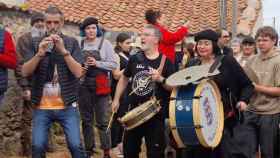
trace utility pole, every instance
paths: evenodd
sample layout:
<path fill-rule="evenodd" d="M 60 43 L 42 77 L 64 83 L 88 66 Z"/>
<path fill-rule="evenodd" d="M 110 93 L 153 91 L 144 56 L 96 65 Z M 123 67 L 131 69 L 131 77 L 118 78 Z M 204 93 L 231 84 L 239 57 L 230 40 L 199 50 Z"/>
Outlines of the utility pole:
<path fill-rule="evenodd" d="M 232 15 L 233 15 L 232 22 L 232 31 L 233 37 L 235 37 L 237 33 L 237 22 L 238 8 L 238 0 L 232 0 L 232 12 L 233 10 Z"/>
<path fill-rule="evenodd" d="M 274 15 L 273 20 L 273 28 L 276 29 L 276 17 Z"/>
<path fill-rule="evenodd" d="M 226 1 L 228 0 L 220 0 L 220 28 L 222 29 L 226 29 L 226 22 L 227 12 L 227 8 Z"/>

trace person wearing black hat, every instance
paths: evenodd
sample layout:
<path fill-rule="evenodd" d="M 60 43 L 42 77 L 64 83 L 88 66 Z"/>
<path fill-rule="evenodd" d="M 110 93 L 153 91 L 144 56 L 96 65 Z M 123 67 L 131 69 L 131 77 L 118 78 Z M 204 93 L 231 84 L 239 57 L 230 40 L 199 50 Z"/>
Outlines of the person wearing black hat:
<path fill-rule="evenodd" d="M 254 38 L 250 36 L 246 36 L 242 41 L 241 43 L 241 47 L 242 55 L 239 61 L 238 61 L 241 65 L 243 68 L 251 56 L 257 54 L 257 50 L 256 45 Z"/>
<path fill-rule="evenodd" d="M 31 154 L 31 127 L 32 115 L 31 94 L 31 78 L 26 78 L 22 76 L 21 70 L 24 60 L 24 58 L 28 52 L 32 52 L 33 47 L 32 44 L 33 39 L 37 39 L 45 35 L 45 16 L 43 13 L 37 12 L 33 12 L 35 13 L 32 13 L 30 22 L 31 28 L 29 32 L 27 32 L 18 38 L 16 46 L 18 59 L 17 67 L 15 72 L 15 76 L 17 80 L 18 85 L 23 89 L 23 94 L 22 92 L 23 98 L 23 105 L 24 103 L 22 114 L 25 117 L 22 117 L 22 133 L 21 137 L 22 151 L 23 156 L 30 156 Z M 48 139 L 51 140 L 53 139 Z"/>
<path fill-rule="evenodd" d="M 217 85 L 221 94 L 224 111 L 225 120 L 224 121 L 224 129 L 221 142 L 217 148 L 213 149 L 208 149 L 201 146 L 188 146 L 185 150 L 185 157 L 190 158 L 200 158 L 204 157 L 211 158 L 232 158 L 235 156 L 233 154 L 235 150 L 239 150 L 237 142 L 234 141 L 234 138 L 239 134 L 235 128 L 238 123 L 238 111 L 242 112 L 246 107 L 253 92 L 254 88 L 250 80 L 244 72 L 233 56 L 226 55 L 222 55 L 219 48 L 217 43 L 218 39 L 217 33 L 210 29 L 199 32 L 195 35 L 195 41 L 197 42 L 195 47 L 197 51 L 198 57 L 190 61 L 187 65 L 189 67 L 197 65 L 211 64 L 212 66 L 214 62 L 219 62 L 217 69 L 221 72 L 212 78 Z"/>
<path fill-rule="evenodd" d="M 79 98 L 79 102 L 80 112 L 82 120 L 82 126 L 85 145 L 85 148 L 89 155 L 93 153 L 95 149 L 95 141 L 93 126 L 96 125 L 98 129 L 99 134 L 101 143 L 101 147 L 104 152 L 104 158 L 110 158 L 111 138 L 111 134 L 110 130 L 106 130 L 109 123 L 110 115 L 110 103 L 109 105 L 111 89 L 110 84 L 110 77 L 109 73 L 113 70 L 117 68 L 118 64 L 112 44 L 107 40 L 105 38 L 98 24 L 98 20 L 93 17 L 87 17 L 81 24 L 80 29 L 82 37 L 84 37 L 81 43 L 82 54 L 85 60 L 84 66 L 86 71 L 84 73 L 83 80 L 80 87 Z"/>

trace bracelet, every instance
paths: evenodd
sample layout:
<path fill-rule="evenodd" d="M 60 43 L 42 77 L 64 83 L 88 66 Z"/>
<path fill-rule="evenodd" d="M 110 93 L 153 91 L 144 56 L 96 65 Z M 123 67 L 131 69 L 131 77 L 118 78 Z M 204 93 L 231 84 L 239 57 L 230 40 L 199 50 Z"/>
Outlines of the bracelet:
<path fill-rule="evenodd" d="M 70 55 L 69 51 L 68 53 L 63 54 L 63 57 L 66 57 Z"/>
<path fill-rule="evenodd" d="M 41 55 L 36 54 L 35 57 L 39 57 L 41 59 L 44 57 L 46 57 Z"/>

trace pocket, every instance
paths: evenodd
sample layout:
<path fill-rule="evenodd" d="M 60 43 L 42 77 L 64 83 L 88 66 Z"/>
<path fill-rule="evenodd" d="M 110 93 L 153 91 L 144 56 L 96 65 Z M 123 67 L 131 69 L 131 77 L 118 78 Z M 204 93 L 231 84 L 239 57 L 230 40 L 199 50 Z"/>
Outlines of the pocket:
<path fill-rule="evenodd" d="M 95 79 L 96 83 L 96 95 L 107 95 L 111 93 L 111 88 L 109 82 L 110 82 L 108 78 L 107 74 L 98 74 Z"/>

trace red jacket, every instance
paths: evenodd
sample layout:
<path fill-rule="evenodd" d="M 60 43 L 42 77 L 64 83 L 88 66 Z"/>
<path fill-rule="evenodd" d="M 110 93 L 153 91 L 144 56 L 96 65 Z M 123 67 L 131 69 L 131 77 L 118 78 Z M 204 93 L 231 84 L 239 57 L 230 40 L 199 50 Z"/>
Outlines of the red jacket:
<path fill-rule="evenodd" d="M 174 63 L 175 63 L 175 47 L 176 43 L 180 41 L 186 36 L 188 32 L 188 28 L 182 26 L 175 32 L 171 32 L 166 29 L 158 24 L 154 25 L 159 29 L 162 34 L 162 38 L 159 45 L 159 51 L 165 55 L 169 59 Z"/>
<path fill-rule="evenodd" d="M 15 46 L 13 42 L 12 36 L 6 31 L 5 30 L 4 37 L 4 44 L 3 48 L 4 52 L 0 53 L 0 66 L 3 67 L 13 69 L 17 68 L 16 67 L 16 51 Z"/>

